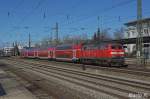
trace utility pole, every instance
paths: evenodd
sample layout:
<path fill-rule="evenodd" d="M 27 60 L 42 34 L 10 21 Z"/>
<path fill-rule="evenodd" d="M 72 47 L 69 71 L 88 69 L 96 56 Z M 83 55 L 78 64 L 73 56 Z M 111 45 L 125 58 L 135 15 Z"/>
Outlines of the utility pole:
<path fill-rule="evenodd" d="M 97 33 L 98 39 L 98 43 L 101 39 L 101 32 L 100 25 L 99 20 L 100 22 L 100 17 L 99 16 L 97 17 L 98 23 Z"/>
<path fill-rule="evenodd" d="M 58 45 L 59 39 L 58 35 L 58 31 L 59 27 L 58 28 L 58 23 L 56 21 L 56 26 L 53 28 L 51 29 L 55 30 L 55 39 L 56 45 Z"/>
<path fill-rule="evenodd" d="M 15 46 L 15 42 L 13 42 L 12 45 L 14 50 L 13 51 L 13 56 L 15 56 L 15 49 L 16 51 Z"/>
<path fill-rule="evenodd" d="M 56 21 L 56 45 L 57 45 L 59 40 L 58 33 L 58 23 Z"/>
<path fill-rule="evenodd" d="M 145 62 L 144 58 L 143 47 L 143 40 L 142 27 L 142 0 L 137 0 L 137 34 L 138 32 L 136 43 L 137 47 L 136 45 L 137 51 L 137 63 L 138 63 L 142 65 L 144 62 L 145 64 L 144 60 Z"/>
<path fill-rule="evenodd" d="M 52 45 L 53 39 L 53 34 L 51 30 L 50 37 L 50 42 Z"/>
<path fill-rule="evenodd" d="M 98 28 L 97 32 L 99 36 L 99 41 L 103 41 L 103 33 L 102 24 L 103 26 L 102 21 L 102 15 L 101 17 L 99 16 L 97 17 L 98 21 Z"/>
<path fill-rule="evenodd" d="M 29 43 L 29 48 L 31 48 L 31 37 L 29 32 L 29 38 L 28 45 Z"/>

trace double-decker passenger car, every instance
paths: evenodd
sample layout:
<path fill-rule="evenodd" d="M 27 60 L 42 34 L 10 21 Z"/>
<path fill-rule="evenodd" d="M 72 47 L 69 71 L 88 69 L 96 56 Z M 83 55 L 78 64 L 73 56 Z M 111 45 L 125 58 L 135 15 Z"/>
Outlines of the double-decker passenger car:
<path fill-rule="evenodd" d="M 56 60 L 68 61 L 77 62 L 81 56 L 80 57 L 81 53 L 81 50 L 82 46 L 81 45 L 77 45 L 67 44 L 68 45 L 63 45 L 57 46 L 55 52 L 55 56 Z"/>
<path fill-rule="evenodd" d="M 53 47 L 49 47 L 47 48 L 43 48 L 37 49 L 37 51 L 36 54 L 37 52 L 36 56 L 37 58 L 42 59 L 55 59 L 55 48 Z"/>
<path fill-rule="evenodd" d="M 55 55 L 55 48 L 53 47 L 49 47 L 47 48 L 26 48 L 21 50 L 21 57 L 33 58 L 46 59 L 54 59 L 55 57 L 54 53 Z"/>

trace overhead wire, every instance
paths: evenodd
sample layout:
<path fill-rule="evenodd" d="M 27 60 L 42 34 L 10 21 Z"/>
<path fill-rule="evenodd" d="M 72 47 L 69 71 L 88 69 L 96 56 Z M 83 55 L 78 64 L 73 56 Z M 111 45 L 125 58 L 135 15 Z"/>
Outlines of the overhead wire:
<path fill-rule="evenodd" d="M 127 1 L 120 2 L 111 6 L 112 7 L 105 8 L 99 12 L 102 13 L 98 15 L 98 16 L 109 11 L 111 11 L 111 10 L 119 7 L 122 6 L 129 4 L 133 2 L 135 2 L 135 0 L 125 0 Z M 85 17 L 87 18 L 84 17 L 77 20 L 73 21 L 68 24 L 61 24 L 64 28 L 66 25 L 70 25 L 76 23 L 87 20 L 93 17 L 97 17 L 94 15 L 90 16 Z M 119 23 L 121 20 L 120 15 L 118 18 Z"/>
<path fill-rule="evenodd" d="M 126 5 L 135 1 L 136 0 L 125 0 L 127 1 L 120 2 L 111 6 L 112 7 L 104 8 L 104 9 L 100 11 L 100 15 L 107 12 L 112 10 L 113 9 L 118 8 L 118 7 Z M 69 25 L 75 23 L 76 23 L 87 20 L 93 17 L 98 17 L 95 15 L 91 15 L 93 16 L 89 16 L 85 17 L 87 18 L 83 17 L 72 22 L 67 22 L 67 24 L 60 24 L 63 25 L 64 28 L 65 25 Z M 44 0 L 39 0 L 38 4 L 37 5 L 33 10 L 37 9 L 38 7 L 39 9 L 39 7 L 43 1 Z M 70 16 L 72 15 L 66 14 L 66 18 L 67 20 L 71 20 Z M 123 17 L 119 16 L 118 18 L 118 22 L 122 21 Z M 44 18 L 45 17 L 46 19 L 46 12 L 44 12 L 43 17 Z M 27 19 L 22 19 L 25 20 Z M 27 14 L 26 16 L 28 16 Z M 41 3 L 40 4 L 40 2 L 41 2 Z M 32 11 L 31 10 L 31 12 L 32 12 Z M 33 12 L 34 12 L 35 11 L 33 11 Z M 22 22 L 23 22 L 23 21 L 22 20 Z"/>
<path fill-rule="evenodd" d="M 33 6 L 31 11 L 27 14 L 25 14 L 18 24 L 15 26 L 17 27 L 26 29 L 26 27 L 28 27 L 29 30 L 30 27 L 29 26 L 22 27 L 18 27 L 22 24 L 23 24 L 24 21 L 28 19 L 26 18 L 29 18 L 41 5 L 47 0 L 38 0 L 37 4 L 34 6 Z M 13 31 L 13 32 L 19 29 L 17 28 L 15 28 Z"/>
<path fill-rule="evenodd" d="M 39 0 L 36 6 L 32 8 L 32 10 L 27 14 L 23 17 L 20 23 L 22 23 L 28 18 L 32 15 L 33 15 L 33 14 L 44 2 L 45 1 L 47 0 Z"/>
<path fill-rule="evenodd" d="M 12 31 L 15 32 L 17 30 L 18 30 L 19 27 L 20 30 L 21 28 L 28 29 L 30 28 L 30 26 L 20 27 L 22 23 L 23 24 L 24 21 L 28 19 L 26 18 L 29 18 L 35 11 L 36 10 L 43 4 L 45 0 L 38 0 L 38 1 L 35 7 L 33 6 L 31 11 L 27 14 L 26 13 L 17 25 L 15 26 L 18 27 L 18 28 L 14 28 Z M 23 1 L 17 4 L 20 4 L 25 1 L 23 0 L 21 0 Z M 15 35 L 20 35 L 18 34 L 19 32 Z M 18 6 L 14 7 L 17 8 L 17 7 Z"/>
<path fill-rule="evenodd" d="M 119 7 L 122 6 L 129 4 L 136 1 L 137 0 L 125 0 L 127 1 L 120 2 L 111 6 L 112 7 L 104 8 L 104 9 L 100 11 L 100 14 L 96 16 L 96 15 L 89 16 L 81 18 L 71 23 L 69 24 L 71 24 L 83 21 L 87 20 L 94 17 L 100 16 L 102 14 L 107 12 L 111 10 Z M 66 24 L 63 24 L 64 27 Z"/>
<path fill-rule="evenodd" d="M 17 9 L 23 4 L 24 0 L 21 0 L 16 4 L 17 5 L 12 8 L 7 12 L 7 16 L 10 17 L 10 15 L 11 15 L 16 12 L 16 8 Z"/>

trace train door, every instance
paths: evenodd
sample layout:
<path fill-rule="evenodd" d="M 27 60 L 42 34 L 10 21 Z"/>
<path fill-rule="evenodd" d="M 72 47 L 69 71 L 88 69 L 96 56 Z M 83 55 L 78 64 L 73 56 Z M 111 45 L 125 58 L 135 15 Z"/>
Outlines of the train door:
<path fill-rule="evenodd" d="M 73 59 L 76 59 L 76 49 L 73 49 Z"/>
<path fill-rule="evenodd" d="M 51 51 L 52 53 L 52 58 L 55 59 L 56 57 L 56 51 L 55 50 Z"/>

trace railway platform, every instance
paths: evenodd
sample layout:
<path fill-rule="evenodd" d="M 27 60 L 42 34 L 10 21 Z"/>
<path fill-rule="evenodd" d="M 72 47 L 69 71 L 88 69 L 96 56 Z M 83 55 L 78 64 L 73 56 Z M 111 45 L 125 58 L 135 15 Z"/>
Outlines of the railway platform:
<path fill-rule="evenodd" d="M 18 82 L 13 76 L 9 75 L 3 70 L 0 68 L 0 81 L 1 87 L 2 91 L 1 89 L 2 95 L 1 93 L 0 99 L 36 99 L 36 97 L 29 91 Z"/>

